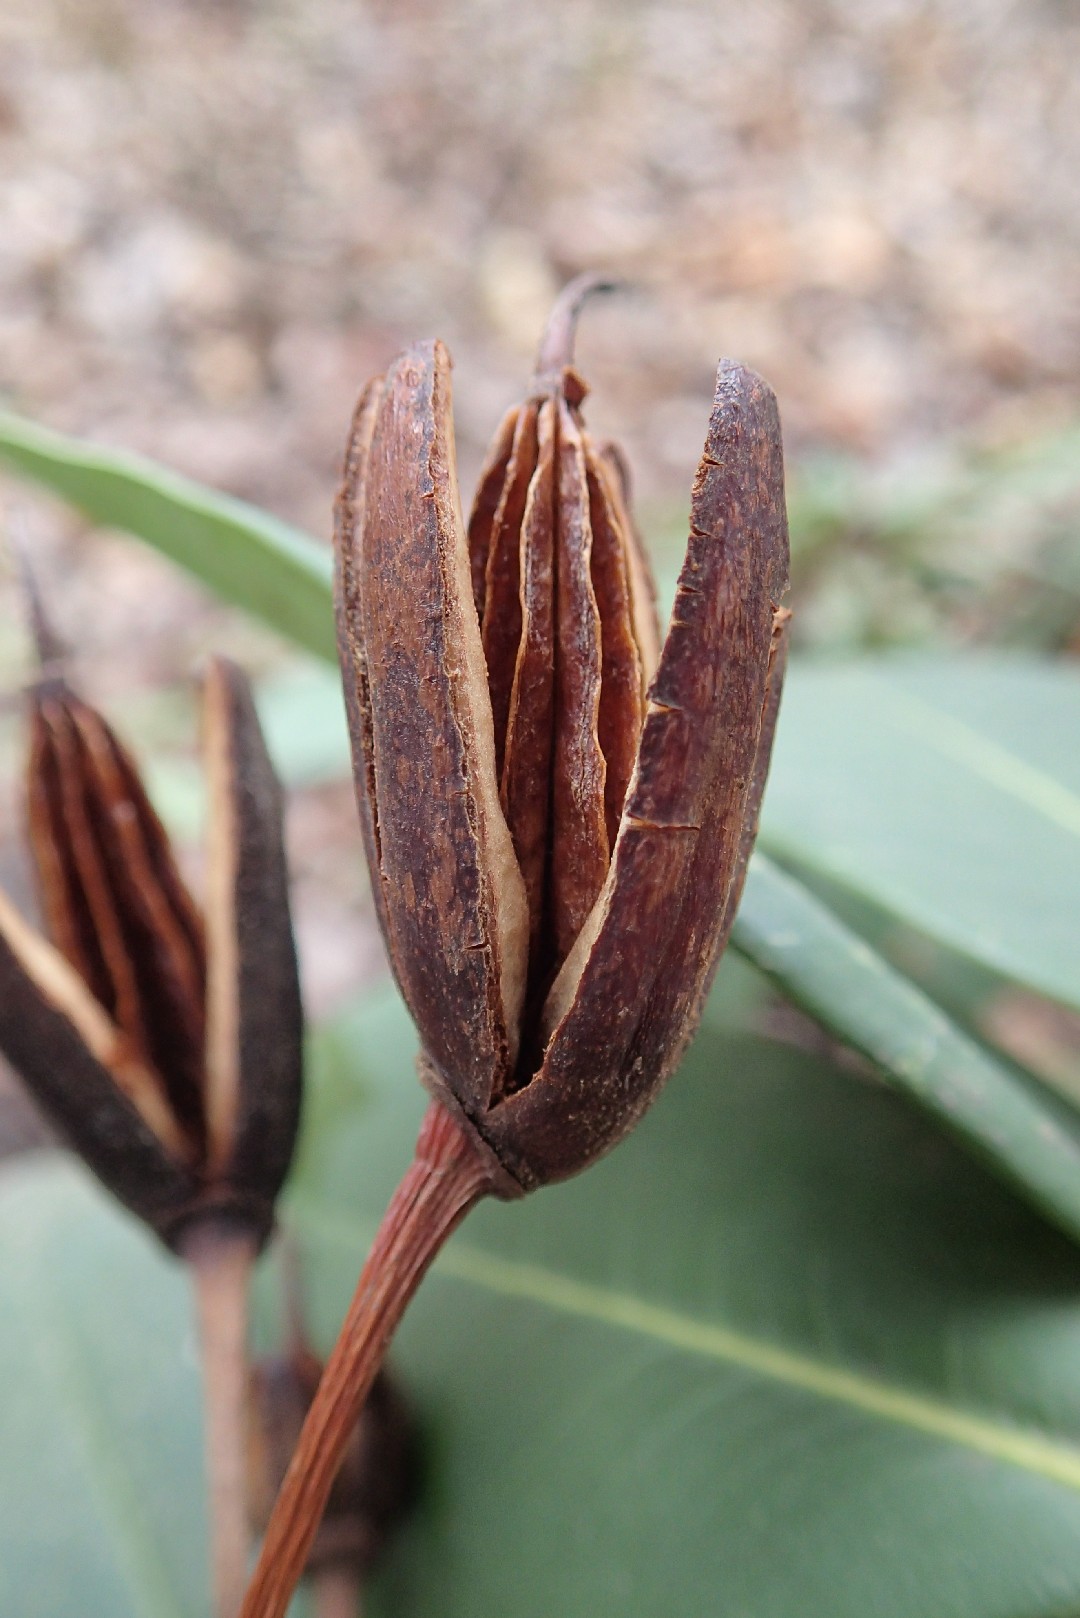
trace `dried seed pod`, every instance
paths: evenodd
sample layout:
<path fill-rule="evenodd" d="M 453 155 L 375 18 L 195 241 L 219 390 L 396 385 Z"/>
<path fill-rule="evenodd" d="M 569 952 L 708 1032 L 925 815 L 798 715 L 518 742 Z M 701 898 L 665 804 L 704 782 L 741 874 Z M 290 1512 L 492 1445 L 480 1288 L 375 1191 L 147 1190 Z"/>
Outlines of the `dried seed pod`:
<path fill-rule="evenodd" d="M 585 387 L 570 361 L 574 322 L 590 281 L 568 287 L 552 317 L 528 397 L 504 418 L 483 470 L 468 527 L 461 517 L 455 467 L 448 354 L 439 342 L 410 348 L 366 393 L 354 424 L 337 516 L 338 626 L 360 805 L 378 912 L 395 972 L 422 1036 L 422 1073 L 435 1095 L 466 1118 L 519 1190 L 573 1173 L 621 1138 L 656 1094 L 693 1030 L 736 908 L 763 792 L 782 673 L 788 552 L 779 421 L 773 394 L 759 378 L 730 361 L 721 362 L 707 441 L 693 491 L 690 539 L 667 637 L 661 650 L 651 580 L 629 513 L 628 478 L 617 450 L 593 443 L 581 421 Z"/>
<path fill-rule="evenodd" d="M 131 757 L 101 716 L 76 696 L 62 679 L 47 679 L 31 693 L 27 820 L 48 939 L 33 932 L 0 893 L 0 1046 L 45 1110 L 111 1190 L 173 1245 L 190 1222 L 210 1212 L 249 1228 L 260 1242 L 272 1224 L 273 1202 L 288 1166 L 299 1120 L 302 1017 L 289 911 L 281 799 L 245 678 L 236 666 L 217 659 L 207 674 L 204 697 L 209 803 L 209 891 L 205 921 L 188 892 Z"/>
<path fill-rule="evenodd" d="M 283 1482 L 240 1618 L 284 1618 L 356 1416 L 392 1332 L 428 1265 L 462 1217 L 484 1195 L 512 1196 L 580 1170 L 623 1137 L 659 1091 L 692 1031 L 738 904 L 764 787 L 783 670 L 787 544 L 779 422 L 774 397 L 759 377 L 722 361 L 706 445 L 694 486 L 690 538 L 670 625 L 661 650 L 646 565 L 629 516 L 628 481 L 618 452 L 592 444 L 580 414 L 586 389 L 571 364 L 571 340 L 586 281 L 569 287 L 554 311 L 527 399 L 505 417 L 483 470 L 468 530 L 461 515 L 455 466 L 448 355 L 439 342 L 412 347 L 366 390 L 354 419 L 337 513 L 336 615 L 360 814 L 378 913 L 393 968 L 421 1035 L 421 1074 L 433 1092 L 412 1162 L 385 1214 Z"/>
<path fill-rule="evenodd" d="M 341 1563 L 362 1577 L 368 1575 L 412 1498 L 414 1478 L 414 1444 L 407 1406 L 393 1378 L 383 1369 L 373 1381 L 358 1422 L 353 1426 L 306 1568 L 310 1574 Z M 249 1408 L 248 1491 L 250 1520 L 256 1533 L 264 1532 L 321 1375 L 322 1365 L 311 1352 L 295 1347 L 290 1354 L 263 1358 L 251 1370 Z"/>

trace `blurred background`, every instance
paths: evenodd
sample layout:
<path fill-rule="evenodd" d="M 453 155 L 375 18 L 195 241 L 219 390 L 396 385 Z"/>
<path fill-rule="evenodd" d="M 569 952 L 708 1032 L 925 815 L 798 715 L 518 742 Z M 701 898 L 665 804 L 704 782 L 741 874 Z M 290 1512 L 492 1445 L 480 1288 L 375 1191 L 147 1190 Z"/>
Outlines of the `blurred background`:
<path fill-rule="evenodd" d="M 350 408 L 361 384 L 410 338 L 439 334 L 452 347 L 464 486 L 503 408 L 520 391 L 549 301 L 567 277 L 591 267 L 622 277 L 631 289 L 588 308 L 578 358 L 593 387 L 589 423 L 620 438 L 631 456 L 643 524 L 665 567 L 679 551 L 719 353 L 733 354 L 765 373 L 781 401 L 790 467 L 798 646 L 816 657 L 883 645 L 993 643 L 1080 654 L 1080 8 L 1060 1 L 770 0 L 743 6 L 706 0 L 556 0 L 528 6 L 484 0 L 1 0 L 0 42 L 0 397 L 36 421 L 144 453 L 325 535 Z M 91 532 L 66 510 L 4 479 L 4 520 L 23 530 L 85 689 L 152 755 L 194 748 L 190 678 L 209 649 L 226 648 L 261 673 L 280 668 L 283 648 L 129 539 Z M 315 1012 L 380 971 L 348 787 L 324 784 L 295 794 L 291 829 L 306 979 Z M 0 883 L 26 897 L 18 840 L 17 725 L 9 713 L 0 736 Z M 0 691 L 14 695 L 31 666 L 11 570 L 0 563 Z"/>

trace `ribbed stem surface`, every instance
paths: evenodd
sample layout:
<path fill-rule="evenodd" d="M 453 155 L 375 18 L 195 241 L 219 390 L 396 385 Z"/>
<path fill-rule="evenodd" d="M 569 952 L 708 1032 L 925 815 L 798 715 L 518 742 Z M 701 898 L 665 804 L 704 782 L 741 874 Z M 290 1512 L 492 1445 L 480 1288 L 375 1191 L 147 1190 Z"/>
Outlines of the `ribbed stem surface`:
<path fill-rule="evenodd" d="M 465 1213 L 492 1188 L 491 1170 L 476 1144 L 439 1104 L 433 1102 L 425 1115 L 413 1162 L 392 1198 L 359 1281 L 357 1289 L 313 1401 L 271 1517 L 259 1560 L 241 1611 L 241 1618 L 283 1618 L 306 1563 L 345 1447 L 391 1337 L 424 1273 Z"/>

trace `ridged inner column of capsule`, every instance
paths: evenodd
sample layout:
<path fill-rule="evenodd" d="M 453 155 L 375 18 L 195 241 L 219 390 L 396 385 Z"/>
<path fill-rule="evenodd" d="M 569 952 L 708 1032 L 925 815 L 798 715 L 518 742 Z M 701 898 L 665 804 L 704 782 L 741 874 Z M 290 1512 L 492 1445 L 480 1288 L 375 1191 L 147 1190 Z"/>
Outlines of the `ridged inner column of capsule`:
<path fill-rule="evenodd" d="M 504 417 L 482 473 L 469 526 L 472 578 L 488 670 L 501 798 L 525 881 L 530 911 L 530 990 L 534 1003 L 566 957 L 600 893 L 607 871 L 644 718 L 644 689 L 654 656 L 647 574 L 636 550 L 616 463 L 588 439 L 578 412 L 584 389 L 571 370 Z"/>
<path fill-rule="evenodd" d="M 29 782 L 29 830 L 46 922 L 52 939 L 163 1086 L 170 1108 L 198 1151 L 202 1146 L 203 1028 L 206 966 L 201 918 L 176 869 L 163 828 L 145 796 L 130 758 L 100 717 L 66 690 L 39 693 L 32 707 Z"/>

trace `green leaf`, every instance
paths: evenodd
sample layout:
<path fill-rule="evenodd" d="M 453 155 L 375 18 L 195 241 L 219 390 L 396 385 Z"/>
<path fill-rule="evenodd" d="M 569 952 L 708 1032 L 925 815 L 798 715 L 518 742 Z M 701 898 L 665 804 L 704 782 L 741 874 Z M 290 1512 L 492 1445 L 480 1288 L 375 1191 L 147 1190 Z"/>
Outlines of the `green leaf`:
<path fill-rule="evenodd" d="M 0 412 L 0 454 L 15 470 L 64 498 L 96 523 L 134 533 L 199 578 L 224 599 L 244 608 L 308 650 L 332 660 L 335 656 L 330 596 L 330 553 L 305 534 L 253 506 L 212 491 L 141 457 L 100 447 L 40 427 L 9 413 Z"/>
<path fill-rule="evenodd" d="M 895 1097 L 792 1049 L 706 1030 L 662 1100 L 627 1143 L 580 1179 L 512 1205 L 490 1204 L 472 1214 L 418 1295 L 393 1354 L 425 1436 L 422 1501 L 369 1594 L 374 1618 L 565 1617 L 627 1612 L 638 1618 L 790 1618 L 794 1612 L 852 1618 L 1058 1618 L 1080 1606 L 1080 1278 L 1073 1249 Z M 73 1166 L 7 1171 L 0 1193 L 0 1610 L 37 1618 L 204 1618 L 200 1466 L 193 1341 L 185 1283 L 178 1269 Z M 371 1004 L 318 1038 L 311 1108 L 287 1212 L 300 1237 L 314 1332 L 324 1351 L 332 1339 L 392 1184 L 407 1162 L 424 1100 L 412 1072 L 414 1036 L 399 1004 Z"/>
<path fill-rule="evenodd" d="M 987 1052 L 963 1031 L 929 998 L 896 971 L 804 888 L 759 854 L 753 858 L 731 945 L 771 978 L 786 996 L 871 1061 L 884 1077 L 992 1165 L 1074 1238 L 1080 1239 L 1080 1117 L 1035 1080 Z"/>
<path fill-rule="evenodd" d="M 429 1435 L 428 1488 L 420 1514 L 385 1571 L 371 1607 L 388 1614 L 592 1615 L 829 1614 L 831 1618 L 1016 1618 L 1070 1611 L 1080 1600 L 1080 1462 L 1080 1286 L 1073 1252 L 895 1098 L 790 1049 L 706 1032 L 655 1110 L 629 1141 L 588 1175 L 516 1205 L 484 1207 L 471 1217 L 418 1298 L 395 1353 Z M 320 1339 L 328 1343 L 354 1282 L 363 1246 L 408 1149 L 421 1105 L 411 1078 L 411 1042 L 399 1008 L 346 1023 L 324 1051 L 330 1097 L 306 1144 L 290 1207 L 303 1235 Z M 344 1101 L 352 1082 L 366 1104 L 350 1131 Z"/>
<path fill-rule="evenodd" d="M 197 1360 L 192 1311 L 184 1273 L 71 1162 L 44 1170 L 34 1160 L 4 1170 L 0 1180 L 0 1591 L 0 1611 L 29 1618 L 190 1618 L 208 1611 Z"/>
<path fill-rule="evenodd" d="M 886 909 L 969 958 L 1042 994 L 1080 1008 L 1080 952 L 1076 948 L 1080 893 L 1080 747 L 1080 678 L 1071 666 L 968 653 L 952 658 L 876 659 L 829 667 L 799 666 L 788 683 L 763 820 L 761 845 L 798 871 L 820 873 Z"/>

